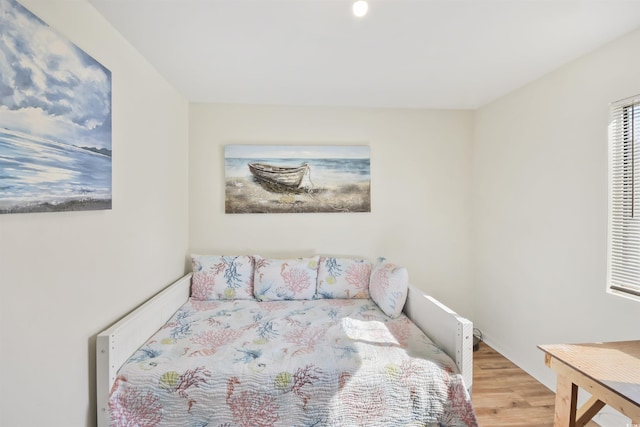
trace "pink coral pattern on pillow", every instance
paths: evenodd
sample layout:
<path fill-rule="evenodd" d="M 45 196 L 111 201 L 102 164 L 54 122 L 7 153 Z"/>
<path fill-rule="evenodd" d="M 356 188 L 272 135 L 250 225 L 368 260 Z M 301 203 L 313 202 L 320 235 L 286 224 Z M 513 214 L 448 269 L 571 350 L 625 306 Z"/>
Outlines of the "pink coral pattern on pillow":
<path fill-rule="evenodd" d="M 319 262 L 317 292 L 316 298 L 369 298 L 369 284 L 372 266 L 370 262 L 362 259 L 321 257 Z"/>
<path fill-rule="evenodd" d="M 203 255 L 193 255 L 192 259 L 193 277 L 192 275 L 191 295 L 192 299 L 201 301 L 212 300 L 247 299 L 253 299 L 254 274 L 254 261 L 252 256 L 225 256 Z"/>
<path fill-rule="evenodd" d="M 401 267 L 389 262 L 385 258 L 380 258 L 374 267 L 371 274 L 369 289 L 371 298 L 379 307 L 382 311 L 390 317 L 395 318 L 400 315 L 406 301 L 408 290 L 408 273 L 406 267 Z"/>
<path fill-rule="evenodd" d="M 300 300 L 313 299 L 316 292 L 317 273 L 319 257 L 288 259 L 269 259 L 254 255 L 255 269 L 254 275 L 255 279 L 254 291 L 255 298 L 262 301 L 279 300 Z"/>

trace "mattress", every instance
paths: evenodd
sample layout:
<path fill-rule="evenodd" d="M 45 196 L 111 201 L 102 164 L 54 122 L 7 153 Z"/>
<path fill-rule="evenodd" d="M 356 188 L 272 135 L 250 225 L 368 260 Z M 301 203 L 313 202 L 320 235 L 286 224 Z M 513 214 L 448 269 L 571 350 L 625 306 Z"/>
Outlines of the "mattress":
<path fill-rule="evenodd" d="M 190 300 L 121 367 L 110 395 L 109 406 L 112 426 L 360 426 L 478 426 L 468 393 L 453 361 L 435 345 L 404 315 L 394 319 L 386 316 L 371 299 L 319 299 L 312 300 L 259 302 L 255 300 L 210 301 Z"/>

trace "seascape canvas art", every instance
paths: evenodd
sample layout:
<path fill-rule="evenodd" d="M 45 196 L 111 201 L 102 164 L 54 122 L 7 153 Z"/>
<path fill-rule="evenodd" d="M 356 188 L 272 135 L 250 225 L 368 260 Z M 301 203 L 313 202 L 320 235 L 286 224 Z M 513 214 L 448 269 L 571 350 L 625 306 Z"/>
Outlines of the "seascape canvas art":
<path fill-rule="evenodd" d="M 273 145 L 226 145 L 225 150 L 225 213 L 307 213 L 330 212 L 371 212 L 370 187 L 370 155 L 368 146 L 295 146 Z"/>
<path fill-rule="evenodd" d="M 0 45 L 0 213 L 18 213 L 110 209 L 112 204 L 112 147 L 111 72 L 14 0 L 0 0 L 0 31 L 2 38 Z"/>

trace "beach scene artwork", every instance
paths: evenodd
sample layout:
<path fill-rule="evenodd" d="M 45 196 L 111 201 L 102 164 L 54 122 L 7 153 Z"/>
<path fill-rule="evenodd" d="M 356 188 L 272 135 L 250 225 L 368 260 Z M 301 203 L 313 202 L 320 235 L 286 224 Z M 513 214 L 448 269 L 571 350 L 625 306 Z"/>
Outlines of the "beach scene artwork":
<path fill-rule="evenodd" d="M 371 212 L 370 181 L 370 152 L 368 146 L 353 145 L 347 146 L 229 145 L 225 145 L 225 213 L 233 214 L 254 213 L 278 213 Z"/>
<path fill-rule="evenodd" d="M 111 209 L 112 201 L 112 147 L 111 72 L 14 0 L 0 0 L 0 24 L 2 39 L 0 46 L 0 214 Z"/>

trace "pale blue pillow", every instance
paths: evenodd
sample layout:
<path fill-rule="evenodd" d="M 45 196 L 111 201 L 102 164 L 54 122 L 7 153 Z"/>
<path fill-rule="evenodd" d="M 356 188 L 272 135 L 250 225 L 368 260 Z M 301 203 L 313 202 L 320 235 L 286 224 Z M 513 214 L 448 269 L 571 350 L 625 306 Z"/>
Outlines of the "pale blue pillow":
<path fill-rule="evenodd" d="M 382 311 L 390 317 L 395 318 L 400 315 L 405 304 L 408 292 L 408 273 L 407 269 L 389 262 L 385 259 L 381 257 L 373 268 L 370 279 L 369 290 L 371 298 L 379 307 Z"/>

